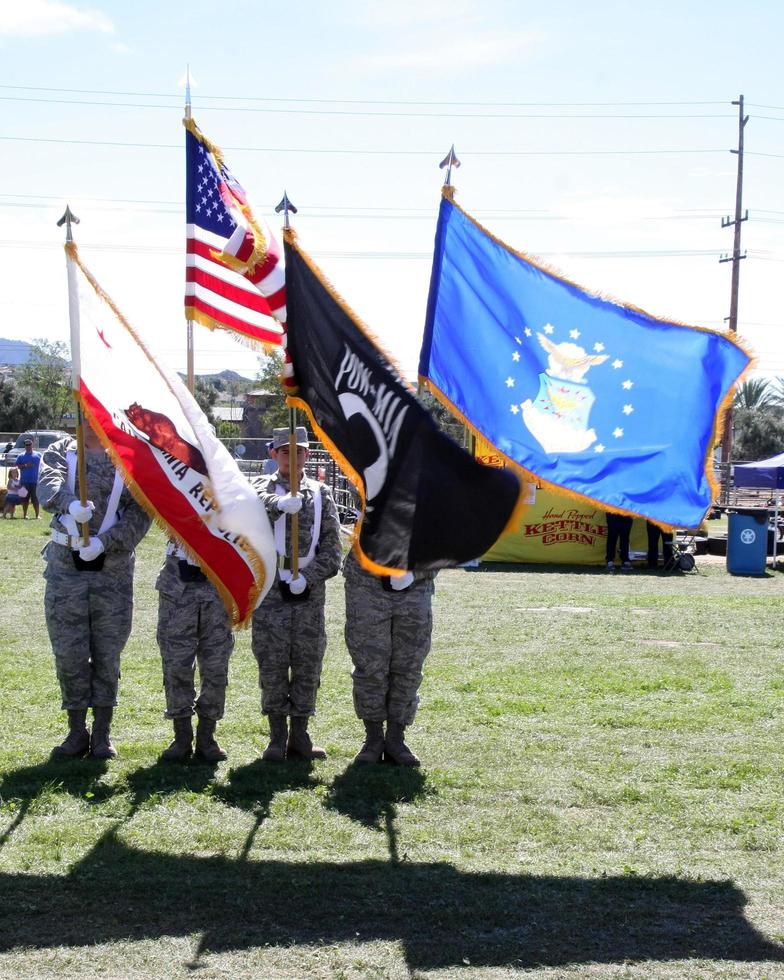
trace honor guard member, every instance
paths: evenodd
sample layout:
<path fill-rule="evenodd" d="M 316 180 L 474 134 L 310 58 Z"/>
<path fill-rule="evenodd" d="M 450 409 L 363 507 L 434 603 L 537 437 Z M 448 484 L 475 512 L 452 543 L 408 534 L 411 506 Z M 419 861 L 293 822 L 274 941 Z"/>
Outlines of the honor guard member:
<path fill-rule="evenodd" d="M 63 743 L 54 749 L 55 756 L 76 757 L 89 753 L 96 759 L 110 759 L 117 754 L 110 740 L 111 719 L 117 700 L 121 653 L 132 630 L 134 550 L 152 522 L 126 488 L 92 428 L 84 422 L 87 505 L 81 506 L 75 439 L 68 437 L 55 442 L 43 454 L 37 494 L 44 509 L 54 514 L 51 524 L 51 540 L 42 552 L 46 562 L 45 615 L 62 696 L 62 708 L 68 711 L 69 732 Z M 84 547 L 80 524 L 89 523 L 89 544 Z M 86 723 L 88 708 L 93 712 L 92 733 L 88 733 Z"/>
<path fill-rule="evenodd" d="M 207 762 L 224 761 L 228 756 L 214 738 L 216 723 L 223 717 L 230 656 L 234 646 L 234 637 L 226 607 L 216 587 L 180 547 L 171 541 L 155 585 L 159 593 L 157 640 L 161 653 L 166 701 L 165 717 L 173 721 L 174 739 L 161 756 L 163 761 L 186 762 L 192 754 L 194 735 L 192 721 L 194 713 L 198 716 L 196 735 L 196 756 Z M 200 676 L 200 691 L 196 697 L 195 674 L 197 662 Z"/>
<path fill-rule="evenodd" d="M 419 702 L 418 691 L 423 678 L 422 668 L 431 645 L 432 623 L 431 601 L 434 590 L 435 572 L 409 572 L 391 577 L 378 576 L 363 569 L 351 550 L 343 566 L 346 606 L 345 639 L 354 668 L 352 674 L 354 706 L 357 716 L 364 723 L 366 739 L 354 761 L 360 764 L 377 763 L 382 760 L 402 766 L 419 766 L 420 760 L 404 742 L 405 729 L 413 722 Z"/>
<path fill-rule="evenodd" d="M 282 761 L 286 756 L 313 759 L 326 758 L 324 749 L 313 745 L 307 732 L 309 719 L 314 713 L 326 641 L 324 610 L 326 589 L 325 581 L 339 572 L 342 553 L 337 509 L 328 486 L 303 476 L 308 452 L 306 427 L 296 427 L 297 463 L 289 459 L 289 429 L 275 428 L 270 453 L 277 465 L 275 473 L 254 480 L 254 485 L 270 516 L 278 555 L 276 582 L 252 617 L 252 650 L 258 662 L 263 713 L 269 717 L 270 741 L 262 756 L 265 761 Z M 298 514 L 298 574 L 293 578 L 291 568 L 291 517 Z M 290 468 L 293 464 L 299 475 L 299 491 L 295 496 L 290 493 Z"/>

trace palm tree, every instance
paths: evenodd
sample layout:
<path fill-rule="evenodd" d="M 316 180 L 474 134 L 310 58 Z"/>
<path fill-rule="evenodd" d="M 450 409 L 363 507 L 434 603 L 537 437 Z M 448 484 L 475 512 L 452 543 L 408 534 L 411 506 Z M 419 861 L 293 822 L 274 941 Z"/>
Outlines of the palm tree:
<path fill-rule="evenodd" d="M 784 409 L 784 376 L 777 376 L 771 383 L 770 389 L 771 393 L 771 403 L 778 408 Z"/>
<path fill-rule="evenodd" d="M 779 405 L 778 399 L 769 379 L 759 378 L 752 378 L 739 385 L 735 391 L 733 407 L 738 408 L 762 410 Z"/>

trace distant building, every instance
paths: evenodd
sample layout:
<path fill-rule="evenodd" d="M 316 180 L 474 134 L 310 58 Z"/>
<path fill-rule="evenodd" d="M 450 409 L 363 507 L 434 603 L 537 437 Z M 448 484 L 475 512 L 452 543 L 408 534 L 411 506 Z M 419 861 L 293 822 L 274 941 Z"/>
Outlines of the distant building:
<path fill-rule="evenodd" d="M 281 396 L 279 392 L 272 392 L 262 389 L 254 389 L 246 392 L 241 424 L 241 438 L 245 441 L 246 449 L 245 459 L 263 459 L 267 455 L 264 437 L 271 435 L 271 427 L 265 423 L 265 416 L 269 409 L 279 401 Z"/>

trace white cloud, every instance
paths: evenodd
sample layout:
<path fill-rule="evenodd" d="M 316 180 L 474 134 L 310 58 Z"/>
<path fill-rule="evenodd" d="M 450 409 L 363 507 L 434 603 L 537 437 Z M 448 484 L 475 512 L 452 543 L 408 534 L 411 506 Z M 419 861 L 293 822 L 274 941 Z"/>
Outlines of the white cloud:
<path fill-rule="evenodd" d="M 122 42 L 115 42 L 110 45 L 111 50 L 118 54 L 123 55 L 132 53 L 132 48 L 126 44 Z"/>
<path fill-rule="evenodd" d="M 442 35 L 434 37 L 432 43 L 420 47 L 363 56 L 355 65 L 359 70 L 378 71 L 463 72 L 467 69 L 509 63 L 531 49 L 541 38 L 540 34 L 533 32 L 519 32 L 515 34 L 500 35 L 490 34 L 482 36 L 448 38 Z"/>
<path fill-rule="evenodd" d="M 81 10 L 60 0 L 9 0 L 2 5 L 2 13 L 0 17 L 0 36 L 31 37 L 67 33 L 80 30 L 90 30 L 113 34 L 114 27 L 111 21 L 101 12 L 92 10 Z"/>

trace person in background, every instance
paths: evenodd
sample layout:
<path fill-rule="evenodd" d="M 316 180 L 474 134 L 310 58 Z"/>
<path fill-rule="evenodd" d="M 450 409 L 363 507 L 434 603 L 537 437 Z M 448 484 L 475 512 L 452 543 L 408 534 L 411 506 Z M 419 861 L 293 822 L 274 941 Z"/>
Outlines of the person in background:
<path fill-rule="evenodd" d="M 3 518 L 15 519 L 15 509 L 18 504 L 23 504 L 26 497 L 26 492 L 22 486 L 18 468 L 12 467 L 8 472 L 8 480 L 6 496 L 4 501 Z"/>
<path fill-rule="evenodd" d="M 32 439 L 24 439 L 24 452 L 17 457 L 16 463 L 19 468 L 21 481 L 27 492 L 22 502 L 23 516 L 27 520 L 28 506 L 32 503 L 35 515 L 35 519 L 39 519 L 40 511 L 37 489 L 41 459 L 40 453 L 34 452 Z"/>
<path fill-rule="evenodd" d="M 326 642 L 325 614 L 326 580 L 339 572 L 342 553 L 337 509 L 328 486 L 303 476 L 308 452 L 307 430 L 301 426 L 296 429 L 296 460 L 289 459 L 289 429 L 274 429 L 271 456 L 278 468 L 271 475 L 258 477 L 253 484 L 271 519 L 278 556 L 278 569 L 273 586 L 252 617 L 252 649 L 258 663 L 263 714 L 269 717 L 270 741 L 262 756 L 263 761 L 276 762 L 295 757 L 309 760 L 326 758 L 325 749 L 313 745 L 308 732 L 309 719 L 314 714 Z M 298 514 L 298 574 L 294 577 L 291 568 L 291 517 Z M 290 476 L 295 465 L 299 476 L 299 492 L 292 495 Z"/>
<path fill-rule="evenodd" d="M 69 758 L 90 754 L 97 759 L 110 759 L 118 755 L 110 739 L 111 724 L 117 700 L 121 654 L 132 630 L 134 549 L 150 527 L 151 519 L 131 496 L 92 428 L 84 422 L 86 486 L 80 494 L 75 438 L 68 437 L 57 441 L 43 452 L 38 492 L 44 509 L 52 513 L 51 538 L 44 550 L 46 584 L 44 601 L 45 615 L 62 697 L 62 708 L 68 711 L 69 735 L 53 751 L 54 757 Z M 87 731 L 87 711 L 92 708 L 92 732 Z M 82 528 L 86 522 L 89 530 L 88 544 L 84 543 Z"/>
<path fill-rule="evenodd" d="M 647 567 L 654 569 L 658 568 L 659 552 L 659 538 L 662 542 L 663 562 L 665 570 L 671 568 L 673 560 L 673 533 L 665 531 L 650 521 L 646 521 L 648 545 L 647 556 Z"/>
<path fill-rule="evenodd" d="M 621 571 L 628 572 L 633 570 L 630 560 L 629 548 L 633 517 L 608 511 L 606 515 L 607 531 L 606 566 L 609 571 L 614 571 L 615 567 L 616 548 L 620 550 Z"/>

